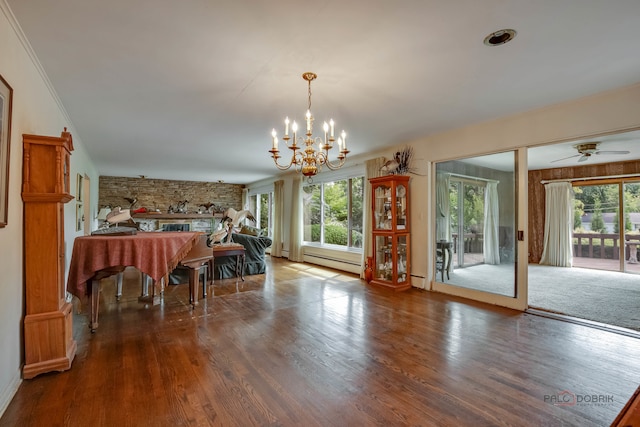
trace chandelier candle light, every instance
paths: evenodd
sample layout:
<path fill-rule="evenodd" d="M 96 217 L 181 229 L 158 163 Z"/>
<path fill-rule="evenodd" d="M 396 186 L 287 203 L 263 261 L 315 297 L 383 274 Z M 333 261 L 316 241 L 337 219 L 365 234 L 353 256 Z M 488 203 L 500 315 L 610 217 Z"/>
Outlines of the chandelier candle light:
<path fill-rule="evenodd" d="M 337 141 L 339 152 L 336 163 L 330 163 L 329 158 L 329 152 L 336 141 L 334 135 L 334 121 L 324 122 L 323 128 L 324 132 L 324 139 L 320 137 L 313 137 L 313 126 L 314 118 L 311 112 L 311 82 L 318 76 L 311 72 L 306 72 L 302 76 L 308 83 L 308 109 L 306 113 L 306 137 L 297 136 L 298 125 L 294 120 L 291 124 L 292 138 L 289 133 L 290 122 L 288 116 L 285 120 L 285 133 L 283 137 L 286 146 L 293 151 L 289 164 L 283 165 L 278 164 L 279 155 L 277 134 L 275 129 L 272 130 L 273 147 L 270 152 L 278 169 L 286 170 L 295 165 L 296 171 L 301 172 L 304 176 L 311 177 L 319 173 L 324 165 L 333 171 L 342 167 L 349 152 L 346 146 L 346 134 L 344 129 Z M 314 143 L 318 143 L 318 150 L 314 148 Z M 293 141 L 289 145 L 289 140 Z"/>

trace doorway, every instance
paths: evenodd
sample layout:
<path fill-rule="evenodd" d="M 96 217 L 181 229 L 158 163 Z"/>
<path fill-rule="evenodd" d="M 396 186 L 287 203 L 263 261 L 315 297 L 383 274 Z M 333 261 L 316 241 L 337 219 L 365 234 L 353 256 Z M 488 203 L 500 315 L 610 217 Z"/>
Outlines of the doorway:
<path fill-rule="evenodd" d="M 483 263 L 483 247 L 484 213 L 484 204 L 486 181 L 478 179 L 473 180 L 455 175 L 451 175 L 449 193 L 450 201 L 451 233 L 454 251 L 453 268 L 463 268 Z"/>
<path fill-rule="evenodd" d="M 640 274 L 640 264 L 638 260 L 638 252 L 640 248 L 640 182 L 621 179 L 608 179 L 605 183 L 601 180 L 588 182 L 579 181 L 573 183 L 574 198 L 573 261 L 573 267 L 586 268 Z"/>
<path fill-rule="evenodd" d="M 436 220 L 434 249 L 434 281 L 431 286 L 435 290 L 515 308 L 526 305 L 526 293 L 517 261 L 520 254 L 518 250 L 517 225 L 519 220 L 518 197 L 520 182 L 518 164 L 522 164 L 521 153 L 516 151 L 505 152 L 437 163 L 435 168 Z"/>

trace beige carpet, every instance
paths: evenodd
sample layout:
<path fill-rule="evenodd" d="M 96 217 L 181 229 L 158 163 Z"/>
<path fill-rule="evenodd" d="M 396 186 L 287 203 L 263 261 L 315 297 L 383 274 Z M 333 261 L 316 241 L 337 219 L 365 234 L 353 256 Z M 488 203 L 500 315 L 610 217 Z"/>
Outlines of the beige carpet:
<path fill-rule="evenodd" d="M 531 307 L 579 318 L 640 331 L 640 275 L 581 268 L 562 268 L 538 265 L 529 265 L 529 306 Z M 446 282 L 461 286 L 509 296 L 514 296 L 514 264 L 493 265 L 481 265 L 455 270 Z"/>

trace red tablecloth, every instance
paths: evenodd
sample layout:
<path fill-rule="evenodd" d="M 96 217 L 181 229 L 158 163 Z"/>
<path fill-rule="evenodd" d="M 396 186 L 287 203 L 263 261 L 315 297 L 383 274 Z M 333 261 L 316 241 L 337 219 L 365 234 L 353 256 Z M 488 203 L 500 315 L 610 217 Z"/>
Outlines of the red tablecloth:
<path fill-rule="evenodd" d="M 102 270 L 128 266 L 134 266 L 157 282 L 175 268 L 181 259 L 185 257 L 196 241 L 201 233 L 193 232 L 139 232 L 135 235 L 117 236 L 83 236 L 75 239 L 67 284 L 67 291 L 80 298 L 88 294 L 86 282 Z"/>

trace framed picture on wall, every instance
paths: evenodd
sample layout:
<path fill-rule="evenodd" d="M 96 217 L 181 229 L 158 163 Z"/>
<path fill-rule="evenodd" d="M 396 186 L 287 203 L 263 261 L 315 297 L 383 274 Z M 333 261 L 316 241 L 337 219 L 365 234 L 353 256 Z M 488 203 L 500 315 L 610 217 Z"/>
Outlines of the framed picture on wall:
<path fill-rule="evenodd" d="M 77 204 L 76 205 L 76 231 L 81 231 L 83 230 L 84 222 L 84 211 L 83 204 L 79 203 Z"/>
<path fill-rule="evenodd" d="M 79 203 L 83 202 L 83 177 L 81 174 L 77 174 L 76 198 L 76 201 Z"/>
<path fill-rule="evenodd" d="M 0 76 L 0 227 L 6 227 L 8 219 L 8 192 L 9 170 L 10 136 L 11 126 L 12 98 L 13 90 L 2 76 Z"/>

